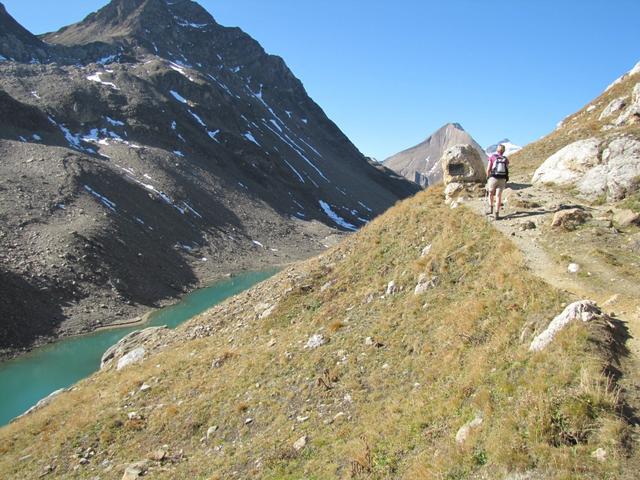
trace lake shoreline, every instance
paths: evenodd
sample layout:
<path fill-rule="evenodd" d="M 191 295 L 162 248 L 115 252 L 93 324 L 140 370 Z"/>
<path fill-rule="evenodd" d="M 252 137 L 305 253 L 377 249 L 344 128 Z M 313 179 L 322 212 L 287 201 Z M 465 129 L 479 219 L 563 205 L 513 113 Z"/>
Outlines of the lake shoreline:
<path fill-rule="evenodd" d="M 8 348 L 0 349 L 0 365 L 19 358 L 46 346 L 52 345 L 62 340 L 90 335 L 97 332 L 142 326 L 149 322 L 153 314 L 162 309 L 178 304 L 188 295 L 198 290 L 209 287 L 216 283 L 255 271 L 266 271 L 272 269 L 283 269 L 297 261 L 290 261 L 258 266 L 256 269 L 246 268 L 229 273 L 211 275 L 200 280 L 197 284 L 190 286 L 178 296 L 164 299 L 158 307 L 141 307 L 139 315 L 123 321 L 117 321 L 104 325 L 100 325 L 83 331 L 73 332 L 62 332 L 58 334 L 36 338 L 30 347 L 14 349 Z"/>
<path fill-rule="evenodd" d="M 281 264 L 270 268 L 244 271 L 231 276 L 225 275 L 215 281 L 207 282 L 208 286 L 194 290 L 176 302 L 161 309 L 154 309 L 148 312 L 139 320 L 106 328 L 81 335 L 68 336 L 64 338 L 14 359 L 0 364 L 0 389 L 7 394 L 0 397 L 0 426 L 5 425 L 55 391 L 68 388 L 99 370 L 104 352 L 134 331 L 152 327 L 164 326 L 172 330 L 241 293 L 251 289 L 284 269 L 286 265 Z"/>

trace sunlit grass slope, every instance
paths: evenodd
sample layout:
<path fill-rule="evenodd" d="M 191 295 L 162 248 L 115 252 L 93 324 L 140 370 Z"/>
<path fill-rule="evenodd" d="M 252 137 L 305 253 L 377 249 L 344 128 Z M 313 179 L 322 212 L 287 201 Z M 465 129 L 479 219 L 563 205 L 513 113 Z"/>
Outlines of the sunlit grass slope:
<path fill-rule="evenodd" d="M 629 442 L 630 427 L 622 414 L 625 399 L 615 380 L 625 370 L 620 328 L 606 322 L 570 325 L 543 353 L 527 351 L 533 334 L 545 327 L 570 299 L 528 274 L 516 248 L 483 220 L 465 209 L 451 210 L 442 203 L 442 190 L 436 187 L 403 202 L 336 247 L 315 259 L 292 266 L 264 283 L 181 326 L 171 344 L 139 365 L 94 375 L 41 410 L 0 431 L 0 476 L 4 478 L 36 478 L 49 466 L 49 478 L 121 478 L 126 465 L 144 460 L 149 479 L 330 479 L 334 478 L 425 479 L 505 478 L 508 474 L 527 473 L 526 478 L 574 479 L 633 478 L 627 471 L 635 453 Z M 482 418 L 463 443 L 456 442 L 456 433 L 469 421 Z M 421 273 L 432 283 L 424 294 L 413 293 Z M 321 335 L 326 343 L 316 348 L 305 348 L 311 335 Z M 386 294 L 389 281 L 395 281 L 397 293 Z M 599 460 L 591 455 L 600 447 L 607 453 Z"/>

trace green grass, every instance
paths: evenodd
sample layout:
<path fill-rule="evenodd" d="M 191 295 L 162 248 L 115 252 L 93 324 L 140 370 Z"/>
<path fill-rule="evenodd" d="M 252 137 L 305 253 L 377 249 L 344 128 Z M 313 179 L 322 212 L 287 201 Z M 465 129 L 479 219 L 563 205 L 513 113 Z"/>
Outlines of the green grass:
<path fill-rule="evenodd" d="M 527 350 L 533 331 L 543 329 L 569 298 L 528 274 L 516 247 L 470 211 L 444 207 L 440 188 L 423 192 L 397 206 L 327 253 L 285 270 L 263 284 L 220 305 L 178 328 L 176 342 L 137 367 L 98 373 L 36 413 L 0 430 L 0 476 L 7 478 L 36 478 L 46 465 L 54 465 L 59 478 L 91 478 L 102 473 L 105 459 L 114 465 L 103 478 L 121 478 L 124 464 L 144 459 L 159 446 L 168 445 L 168 460 L 150 462 L 149 478 L 168 479 L 216 478 L 315 479 L 351 478 L 390 479 L 500 478 L 510 472 L 536 471 L 546 478 L 621 478 L 635 452 L 628 447 L 629 427 L 619 411 L 625 396 L 606 372 L 621 359 L 611 324 L 571 324 L 544 352 L 533 354 Z M 484 422 L 461 447 L 454 440 L 459 428 L 480 413 Z M 418 297 L 412 292 L 421 273 L 438 278 L 436 287 Z M 209 337 L 189 340 L 189 332 L 197 325 L 212 325 L 215 332 Z M 91 447 L 97 452 L 88 465 L 78 467 L 77 450 Z M 278 304 L 268 318 L 259 319 L 253 306 L 262 302 Z M 314 350 L 304 349 L 308 337 L 320 332 L 329 342 Z M 607 449 L 607 459 L 601 463 L 590 456 L 598 446 Z M 292 443 L 305 434 L 310 440 L 305 449 L 295 452 Z M 394 296 L 383 295 L 390 279 L 401 288 Z M 209 441 L 201 441 L 212 424 L 220 427 Z M 127 412 L 141 412 L 142 420 L 128 420 Z M 420 253 L 426 244 L 432 244 L 430 255 L 420 258 Z M 137 392 L 143 381 L 153 387 L 146 393 Z M 367 345 L 365 338 L 372 337 L 378 345 Z M 521 339 L 525 326 L 532 332 Z M 225 357 L 214 369 L 213 361 Z"/>

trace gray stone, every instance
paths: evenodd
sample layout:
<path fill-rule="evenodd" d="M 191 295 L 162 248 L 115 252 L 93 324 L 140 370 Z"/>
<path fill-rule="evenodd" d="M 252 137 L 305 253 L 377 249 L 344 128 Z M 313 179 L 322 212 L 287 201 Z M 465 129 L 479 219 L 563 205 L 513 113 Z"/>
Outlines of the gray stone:
<path fill-rule="evenodd" d="M 438 277 L 434 276 L 430 276 L 424 273 L 419 276 L 418 282 L 414 290 L 414 295 L 420 295 L 425 293 L 429 290 L 437 286 L 438 281 Z"/>
<path fill-rule="evenodd" d="M 553 319 L 545 330 L 533 339 L 530 345 L 529 350 L 534 352 L 543 350 L 547 345 L 551 343 L 557 334 L 570 323 L 576 321 L 589 322 L 604 316 L 601 310 L 594 301 L 582 300 L 573 303 L 569 305 L 557 316 Z"/>
<path fill-rule="evenodd" d="M 389 282 L 386 289 L 386 295 L 392 295 L 398 292 L 398 288 L 395 281 L 394 282 L 393 280 Z"/>
<path fill-rule="evenodd" d="M 462 426 L 457 432 L 455 438 L 457 445 L 463 445 L 472 431 L 478 428 L 482 425 L 483 421 L 483 416 L 477 415 L 474 419 Z"/>
<path fill-rule="evenodd" d="M 308 436 L 304 436 L 300 437 L 293 445 L 294 450 L 299 451 L 305 448 L 308 442 Z"/>
<path fill-rule="evenodd" d="M 522 223 L 521 223 L 519 227 L 519 230 L 524 231 L 529 230 L 536 229 L 536 224 L 532 221 L 527 221 Z"/>
<path fill-rule="evenodd" d="M 460 183 L 484 183 L 486 180 L 485 162 L 478 151 L 471 144 L 459 144 L 449 148 L 444 153 L 440 160 L 443 172 L 443 180 L 446 186 L 453 182 Z"/>
<path fill-rule="evenodd" d="M 219 428 L 216 424 L 216 426 L 213 426 L 209 427 L 206 433 L 206 436 L 207 440 L 211 438 L 215 433 L 218 429 Z"/>
<path fill-rule="evenodd" d="M 579 208 L 561 210 L 555 213 L 551 223 L 552 227 L 558 227 L 563 228 L 566 230 L 572 230 L 585 223 L 589 218 L 593 218 L 591 214 Z"/>
<path fill-rule="evenodd" d="M 136 467 L 131 467 L 131 466 L 126 468 L 123 475 L 122 480 L 135 480 L 142 476 L 144 472 L 142 468 Z"/>
<path fill-rule="evenodd" d="M 326 344 L 326 340 L 323 335 L 319 334 L 313 334 L 308 340 L 304 348 L 311 349 L 315 349 L 325 344 Z"/>
<path fill-rule="evenodd" d="M 640 213 L 637 213 L 629 209 L 623 209 L 621 210 L 617 210 L 614 212 L 613 221 L 620 226 L 625 227 L 632 225 L 636 225 L 640 224 Z"/>

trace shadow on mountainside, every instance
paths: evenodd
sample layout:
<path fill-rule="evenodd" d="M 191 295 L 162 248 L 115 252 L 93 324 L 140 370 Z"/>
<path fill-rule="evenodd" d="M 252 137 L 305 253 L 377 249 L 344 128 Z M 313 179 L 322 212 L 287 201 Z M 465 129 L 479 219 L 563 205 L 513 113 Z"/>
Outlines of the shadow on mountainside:
<path fill-rule="evenodd" d="M 65 289 L 55 288 L 35 280 L 27 280 L 22 276 L 2 268 L 0 272 L 0 350 L 7 347 L 20 348 L 29 346 L 39 337 L 52 335 L 64 318 L 61 306 L 69 303 L 72 299 L 70 294 Z"/>

